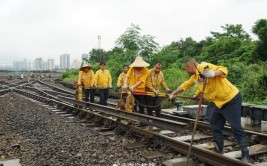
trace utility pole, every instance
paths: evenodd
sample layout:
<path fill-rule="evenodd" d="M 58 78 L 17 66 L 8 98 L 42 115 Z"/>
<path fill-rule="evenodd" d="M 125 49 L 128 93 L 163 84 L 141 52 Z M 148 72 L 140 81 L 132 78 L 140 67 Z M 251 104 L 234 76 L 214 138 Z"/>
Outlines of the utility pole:
<path fill-rule="evenodd" d="M 99 58 L 99 62 L 102 62 L 101 49 L 101 35 L 98 35 L 98 50 Z"/>

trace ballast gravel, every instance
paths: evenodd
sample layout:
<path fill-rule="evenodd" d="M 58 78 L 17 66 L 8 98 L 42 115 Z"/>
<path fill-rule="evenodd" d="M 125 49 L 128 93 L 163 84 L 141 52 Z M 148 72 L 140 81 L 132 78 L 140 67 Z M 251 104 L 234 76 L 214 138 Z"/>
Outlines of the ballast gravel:
<path fill-rule="evenodd" d="M 42 103 L 35 102 L 15 94 L 8 94 L 0 97 L 0 160 L 16 159 L 20 159 L 20 163 L 24 166 L 65 166 L 112 165 L 127 165 L 131 164 L 138 165 L 161 165 L 162 160 L 146 161 L 144 158 L 140 157 L 140 151 L 135 149 L 133 150 L 126 150 L 124 147 L 125 141 L 124 139 L 112 140 L 99 134 L 95 131 L 76 123 L 67 123 L 66 118 L 58 115 L 50 109 L 45 108 Z M 146 149 L 142 151 L 151 151 L 151 146 Z M 172 158 L 174 157 L 171 153 L 167 158 Z"/>

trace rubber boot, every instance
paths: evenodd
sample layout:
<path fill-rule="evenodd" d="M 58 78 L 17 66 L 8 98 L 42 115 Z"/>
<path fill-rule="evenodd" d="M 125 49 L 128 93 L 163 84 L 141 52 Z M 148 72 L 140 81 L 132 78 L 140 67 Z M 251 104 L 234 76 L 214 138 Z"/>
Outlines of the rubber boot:
<path fill-rule="evenodd" d="M 213 134 L 213 138 L 214 148 L 215 152 L 222 154 L 224 145 L 224 138 L 223 134 L 219 133 L 215 133 Z"/>
<path fill-rule="evenodd" d="M 249 148 L 248 150 L 249 145 L 247 137 L 244 137 L 238 140 L 238 141 L 240 148 L 242 156 L 242 161 L 246 163 L 249 163 Z"/>

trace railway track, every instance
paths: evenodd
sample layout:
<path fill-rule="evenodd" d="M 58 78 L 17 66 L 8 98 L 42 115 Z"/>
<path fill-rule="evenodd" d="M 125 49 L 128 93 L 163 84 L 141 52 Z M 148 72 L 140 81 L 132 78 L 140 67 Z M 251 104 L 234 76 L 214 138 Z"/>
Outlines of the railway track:
<path fill-rule="evenodd" d="M 180 153 L 186 156 L 189 148 L 189 142 L 191 138 L 192 126 L 194 120 L 186 118 L 176 117 L 171 115 L 163 114 L 161 118 L 154 117 L 141 114 L 135 112 L 131 113 L 115 110 L 114 104 L 110 103 L 109 106 L 103 106 L 93 103 L 89 103 L 73 100 L 71 91 L 64 90 L 55 86 L 45 84 L 39 81 L 29 81 L 28 83 L 22 82 L 1 91 L 0 92 L 0 96 L 10 92 L 14 92 L 20 95 L 43 103 L 55 109 L 63 111 L 66 116 L 71 116 L 71 114 L 78 115 L 76 114 L 83 115 L 88 119 L 84 123 L 90 126 L 95 126 L 101 124 L 105 126 L 104 128 L 109 131 L 115 128 L 114 126 L 126 126 L 125 128 L 128 132 L 130 131 L 139 134 L 143 134 L 156 139 L 157 145 L 167 144 L 179 153 Z M 195 137 L 192 149 L 192 157 L 206 164 L 222 166 L 223 165 L 250 165 L 239 160 L 240 156 L 239 150 L 230 134 L 231 130 L 229 126 L 225 126 L 225 138 L 226 136 L 225 147 L 226 151 L 223 155 L 213 152 L 212 137 L 211 133 L 209 131 L 209 125 L 204 122 L 200 122 L 198 128 L 198 133 Z M 262 158 L 266 157 L 267 150 L 266 146 L 267 134 L 259 133 L 247 130 L 253 148 L 251 148 L 250 156 L 253 162 L 263 165 L 267 163 Z M 124 123 L 130 120 L 130 121 L 134 122 L 130 124 Z M 146 126 L 140 125 L 145 124 Z"/>

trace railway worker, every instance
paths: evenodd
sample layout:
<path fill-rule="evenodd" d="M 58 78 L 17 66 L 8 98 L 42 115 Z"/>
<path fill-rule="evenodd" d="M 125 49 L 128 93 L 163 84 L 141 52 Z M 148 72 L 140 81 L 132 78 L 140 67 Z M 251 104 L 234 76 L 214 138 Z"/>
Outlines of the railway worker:
<path fill-rule="evenodd" d="M 145 94 L 146 80 L 149 73 L 149 70 L 146 68 L 151 64 L 149 64 L 143 60 L 143 59 L 141 56 L 137 56 L 135 60 L 130 66 L 130 68 L 127 73 L 125 78 L 123 87 L 121 88 L 125 90 L 128 89 L 132 92 L 135 99 L 137 100 L 138 104 L 139 112 L 143 114 L 144 114 L 144 105 L 146 105 L 146 96 Z M 137 108 L 137 106 L 136 105 L 135 108 L 135 112 Z"/>
<path fill-rule="evenodd" d="M 199 88 L 197 89 L 202 89 L 203 85 L 203 80 L 200 76 L 200 71 L 207 79 L 206 87 L 204 93 L 205 98 L 211 102 L 213 102 L 216 106 L 210 120 L 210 124 L 213 134 L 214 150 L 219 153 L 223 153 L 224 141 L 223 131 L 226 120 L 229 123 L 233 131 L 234 136 L 238 141 L 241 150 L 242 156 L 242 161 L 249 162 L 249 153 L 248 146 L 249 146 L 247 137 L 245 132 L 241 126 L 241 115 L 242 97 L 237 88 L 227 80 L 226 75 L 227 77 L 228 72 L 227 68 L 222 66 L 218 66 L 208 63 L 204 63 L 198 64 L 196 60 L 192 58 L 190 58 L 185 62 L 184 67 L 187 72 L 191 77 L 177 88 L 169 97 L 170 100 L 174 99 L 176 95 L 182 92 L 195 84 Z"/>
<path fill-rule="evenodd" d="M 85 97 L 84 101 L 88 102 L 89 100 L 89 95 L 90 97 L 90 102 L 94 103 L 95 91 L 96 90 L 92 88 L 94 84 L 94 73 L 92 69 L 90 64 L 87 64 L 83 63 L 80 69 L 77 85 L 75 86 L 77 86 L 78 96 L 81 96 L 77 98 L 79 99 L 77 100 L 82 100 L 82 89 L 83 89 Z"/>
<path fill-rule="evenodd" d="M 211 116 L 216 106 L 215 105 L 213 102 L 208 101 L 207 105 L 207 109 L 206 114 L 204 118 L 204 121 L 209 123 L 210 121 Z M 200 95 L 201 91 L 202 90 L 198 89 L 197 90 L 193 96 L 194 100 L 195 99 Z"/>
<path fill-rule="evenodd" d="M 155 111 L 157 117 L 160 117 L 161 109 L 161 99 L 159 96 L 161 86 L 165 91 L 166 93 L 170 93 L 170 89 L 167 86 L 164 79 L 164 75 L 162 71 L 161 70 L 162 66 L 161 62 L 157 62 L 154 66 L 153 69 L 150 70 L 146 82 L 147 91 L 150 92 L 154 92 L 154 96 L 147 96 L 147 102 L 148 106 L 147 109 L 148 115 L 153 115 L 153 111 Z"/>
<path fill-rule="evenodd" d="M 100 104 L 103 105 L 107 105 L 107 102 L 109 94 L 109 88 L 112 88 L 112 79 L 109 71 L 104 68 L 106 68 L 106 64 L 104 62 L 100 62 L 100 68 L 96 73 L 94 78 L 94 82 L 95 86 L 99 89 L 100 99 Z"/>
<path fill-rule="evenodd" d="M 119 75 L 117 83 L 117 88 L 120 88 L 118 89 L 122 88 L 122 87 L 124 84 L 124 80 L 126 77 L 126 75 L 129 69 L 129 66 L 127 65 L 123 65 L 123 72 Z M 125 89 L 123 92 L 122 90 L 122 93 L 126 93 Z"/>
<path fill-rule="evenodd" d="M 125 102 L 127 95 L 127 94 L 126 90 L 123 90 L 122 87 L 124 84 L 124 80 L 126 77 L 126 75 L 129 69 L 129 66 L 127 65 L 123 65 L 123 72 L 119 75 L 117 83 L 117 88 L 119 89 L 120 97 L 117 107 L 118 110 L 122 108 L 124 108 L 126 101 Z"/>

